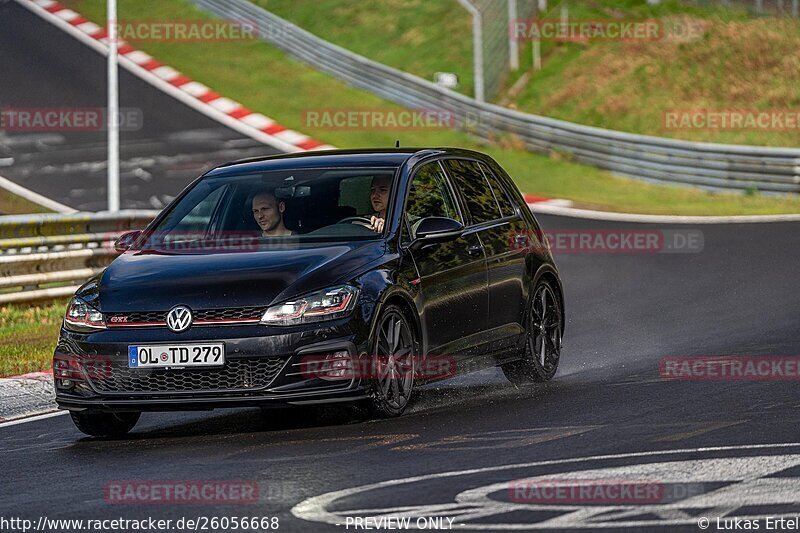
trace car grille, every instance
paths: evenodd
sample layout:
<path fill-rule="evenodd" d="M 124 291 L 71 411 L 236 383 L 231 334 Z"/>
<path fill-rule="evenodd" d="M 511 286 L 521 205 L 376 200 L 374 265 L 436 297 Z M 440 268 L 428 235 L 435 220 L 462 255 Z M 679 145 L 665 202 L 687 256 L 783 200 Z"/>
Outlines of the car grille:
<path fill-rule="evenodd" d="M 84 369 L 94 389 L 102 393 L 151 393 L 253 391 L 266 388 L 277 376 L 286 362 L 286 358 L 260 358 L 258 359 L 233 359 L 226 362 L 224 366 L 215 368 L 159 369 L 149 369 L 129 368 L 118 363 L 107 364 L 101 369 L 89 368 L 92 363 L 84 364 Z"/>
<path fill-rule="evenodd" d="M 192 310 L 193 325 L 214 325 L 220 323 L 227 323 L 234 324 L 238 323 L 259 322 L 267 307 L 242 307 L 238 308 L 206 309 Z M 134 327 L 165 326 L 167 311 L 153 311 L 149 312 L 113 313 L 105 314 L 106 324 L 110 327 Z"/>
<path fill-rule="evenodd" d="M 226 320 L 259 319 L 260 320 L 266 310 L 264 307 L 247 307 L 243 308 L 217 309 L 199 310 L 193 313 L 193 321 Z"/>

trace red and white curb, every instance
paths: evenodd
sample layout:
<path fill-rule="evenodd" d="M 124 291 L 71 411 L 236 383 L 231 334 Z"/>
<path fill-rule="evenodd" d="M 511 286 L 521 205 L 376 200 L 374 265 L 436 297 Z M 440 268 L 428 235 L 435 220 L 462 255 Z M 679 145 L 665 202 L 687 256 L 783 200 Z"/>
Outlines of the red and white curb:
<path fill-rule="evenodd" d="M 55 397 L 52 372 L 37 372 L 4 378 L 0 378 L 0 427 L 16 424 L 35 416 L 52 415 L 57 409 L 55 402 Z"/>
<path fill-rule="evenodd" d="M 287 153 L 311 150 L 326 150 L 334 147 L 284 126 L 262 114 L 254 112 L 235 101 L 218 94 L 208 87 L 191 79 L 169 66 L 163 64 L 151 56 L 119 39 L 118 44 L 119 64 L 142 79 L 206 115 L 241 133 Z M 106 56 L 109 43 L 107 29 L 89 21 L 73 10 L 64 7 L 54 0 L 15 0 L 21 5 L 75 37 Z"/>
<path fill-rule="evenodd" d="M 529 194 L 523 194 L 524 200 L 532 210 L 537 211 L 541 206 L 564 207 L 572 207 L 572 201 L 563 199 L 558 199 Z"/>

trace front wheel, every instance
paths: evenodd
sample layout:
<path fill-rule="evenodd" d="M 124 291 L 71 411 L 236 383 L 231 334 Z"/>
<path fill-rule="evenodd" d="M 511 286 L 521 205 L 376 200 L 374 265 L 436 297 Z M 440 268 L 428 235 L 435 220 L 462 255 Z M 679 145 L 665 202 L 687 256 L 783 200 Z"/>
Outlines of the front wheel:
<path fill-rule="evenodd" d="M 550 380 L 555 374 L 559 366 L 563 325 L 562 320 L 561 304 L 557 292 L 548 281 L 542 280 L 536 286 L 528 315 L 526 344 L 524 356 L 521 360 L 511 362 L 502 366 L 503 372 L 512 383 L 519 385 L 534 382 L 542 382 Z"/>
<path fill-rule="evenodd" d="M 76 427 L 82 432 L 90 436 L 99 437 L 122 437 L 132 430 L 138 421 L 141 413 L 135 412 L 108 413 L 104 412 L 74 411 L 70 411 L 71 417 Z"/>
<path fill-rule="evenodd" d="M 389 305 L 379 319 L 374 341 L 370 367 L 374 371 L 371 377 L 369 406 L 372 414 L 379 417 L 395 417 L 401 415 L 407 406 L 411 398 L 414 382 L 415 356 L 416 342 L 414 331 L 402 310 L 394 305 Z"/>

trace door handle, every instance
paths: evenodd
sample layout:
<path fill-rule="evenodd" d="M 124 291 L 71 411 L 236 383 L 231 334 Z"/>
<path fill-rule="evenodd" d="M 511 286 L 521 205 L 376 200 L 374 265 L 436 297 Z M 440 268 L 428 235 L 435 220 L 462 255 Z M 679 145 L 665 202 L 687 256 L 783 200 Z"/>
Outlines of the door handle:
<path fill-rule="evenodd" d="M 476 256 L 481 254 L 482 252 L 482 246 L 480 245 L 470 245 L 467 249 L 468 254 L 471 256 Z"/>

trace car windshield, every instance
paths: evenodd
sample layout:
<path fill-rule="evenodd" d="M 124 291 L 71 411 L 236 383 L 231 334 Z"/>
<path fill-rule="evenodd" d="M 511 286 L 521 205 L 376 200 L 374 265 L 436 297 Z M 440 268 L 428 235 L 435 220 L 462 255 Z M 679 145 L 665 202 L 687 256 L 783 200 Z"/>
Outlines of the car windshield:
<path fill-rule="evenodd" d="M 397 168 L 332 168 L 279 170 L 237 175 L 210 177 L 201 180 L 176 204 L 147 236 L 141 249 L 183 252 L 221 250 L 254 249 L 311 242 L 366 240 L 380 237 L 382 233 L 374 223 L 377 218 L 385 219 Z"/>

